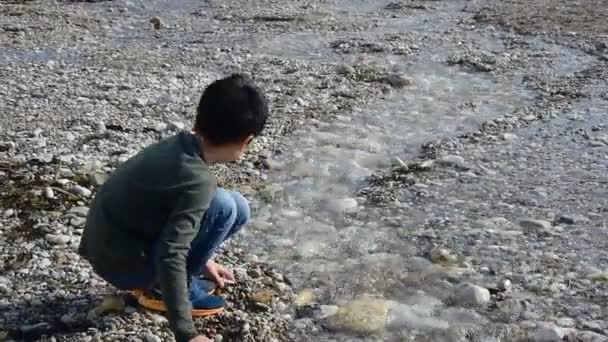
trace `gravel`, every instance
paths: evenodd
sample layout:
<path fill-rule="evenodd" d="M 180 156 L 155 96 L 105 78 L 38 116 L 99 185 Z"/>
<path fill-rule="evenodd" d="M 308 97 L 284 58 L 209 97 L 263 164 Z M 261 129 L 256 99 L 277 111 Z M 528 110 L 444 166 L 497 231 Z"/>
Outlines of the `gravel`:
<path fill-rule="evenodd" d="M 223 293 L 230 306 L 220 316 L 196 321 L 199 331 L 219 341 L 374 341 L 380 333 L 386 340 L 413 341 L 607 341 L 606 303 L 606 189 L 608 43 L 603 15 L 592 2 L 572 3 L 547 0 L 535 2 L 398 1 L 385 5 L 327 1 L 195 2 L 64 1 L 53 4 L 36 1 L 10 1 L 0 9 L 0 74 L 5 81 L 0 87 L 0 295 L 0 340 L 117 341 L 171 341 L 166 317 L 143 310 L 128 296 L 105 284 L 75 252 L 91 199 L 115 167 L 146 145 L 189 127 L 200 92 L 211 80 L 233 71 L 247 72 L 263 85 L 273 106 L 268 130 L 253 144 L 242 162 L 214 167 L 221 185 L 237 189 L 251 198 L 256 218 L 242 238 L 224 248 L 219 260 L 234 268 L 238 282 Z"/>

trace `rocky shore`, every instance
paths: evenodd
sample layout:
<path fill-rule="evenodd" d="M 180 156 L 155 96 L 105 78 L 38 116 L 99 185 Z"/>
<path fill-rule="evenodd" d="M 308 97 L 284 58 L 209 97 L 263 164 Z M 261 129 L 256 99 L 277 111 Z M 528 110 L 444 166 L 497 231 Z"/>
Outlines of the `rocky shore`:
<path fill-rule="evenodd" d="M 606 294 L 608 279 L 606 171 L 608 167 L 608 28 L 601 13 L 606 1 L 471 2 L 467 1 L 242 1 L 69 1 L 9 0 L 0 5 L 0 183 L 0 341 L 171 341 L 165 317 L 140 309 L 127 294 L 114 291 L 75 254 L 90 199 L 116 166 L 146 145 L 189 127 L 200 91 L 213 79 L 234 71 L 248 73 L 267 90 L 273 113 L 268 129 L 240 163 L 214 167 L 222 186 L 238 189 L 251 199 L 257 217 L 243 238 L 226 247 L 219 260 L 234 269 L 238 282 L 223 293 L 229 304 L 225 314 L 196 321 L 200 331 L 220 341 L 608 341 Z M 313 206 L 300 205 L 290 187 Z M 305 182 L 318 176 L 329 177 L 326 183 Z"/>

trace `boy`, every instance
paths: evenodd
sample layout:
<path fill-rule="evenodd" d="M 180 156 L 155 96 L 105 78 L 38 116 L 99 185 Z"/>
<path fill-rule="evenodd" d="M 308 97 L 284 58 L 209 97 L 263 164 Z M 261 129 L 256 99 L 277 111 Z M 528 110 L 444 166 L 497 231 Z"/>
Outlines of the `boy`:
<path fill-rule="evenodd" d="M 212 82 L 204 91 L 199 103 L 193 132 L 183 132 L 148 147 L 119 167 L 97 193 L 92 203 L 78 252 L 89 261 L 96 273 L 117 288 L 134 291 L 142 306 L 166 312 L 177 342 L 205 342 L 209 339 L 195 333 L 192 316 L 204 316 L 218 313 L 223 309 L 224 301 L 219 297 L 211 295 L 216 286 L 223 287 L 225 282 L 234 280 L 231 273 L 211 260 L 212 255 L 220 244 L 238 232 L 249 221 L 250 211 L 248 203 L 240 194 L 217 188 L 215 179 L 208 168 L 209 164 L 233 161 L 239 159 L 253 139 L 261 133 L 265 125 L 268 112 L 267 102 L 259 89 L 243 76 L 237 74 Z M 214 282 L 203 280 L 199 277 L 204 271 Z"/>

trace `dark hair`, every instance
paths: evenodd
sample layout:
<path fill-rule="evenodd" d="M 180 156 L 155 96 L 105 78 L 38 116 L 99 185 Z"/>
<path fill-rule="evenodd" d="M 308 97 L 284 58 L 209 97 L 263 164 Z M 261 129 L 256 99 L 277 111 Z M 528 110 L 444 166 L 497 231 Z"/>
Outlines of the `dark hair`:
<path fill-rule="evenodd" d="M 249 135 L 259 136 L 264 128 L 269 111 L 267 101 L 262 93 L 247 76 L 240 74 L 233 74 L 225 78 L 214 81 L 204 90 L 197 108 L 197 114 L 194 129 L 212 144 L 217 145 L 227 144 L 240 142 Z"/>

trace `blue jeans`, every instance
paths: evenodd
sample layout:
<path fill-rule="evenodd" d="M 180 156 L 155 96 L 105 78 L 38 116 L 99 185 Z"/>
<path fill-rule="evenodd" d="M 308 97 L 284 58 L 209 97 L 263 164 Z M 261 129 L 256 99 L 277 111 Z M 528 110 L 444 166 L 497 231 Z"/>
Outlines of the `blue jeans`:
<path fill-rule="evenodd" d="M 207 211 L 202 219 L 199 231 L 191 243 L 191 247 L 187 259 L 187 276 L 199 276 L 204 270 L 204 265 L 213 255 L 221 244 L 233 236 L 250 221 L 250 209 L 248 201 L 239 193 L 218 187 Z M 120 289 L 146 289 L 154 286 L 157 278 L 156 269 L 154 264 L 155 254 L 154 247 L 152 247 L 149 256 L 150 263 L 143 274 L 114 274 L 106 277 L 108 282 Z"/>

